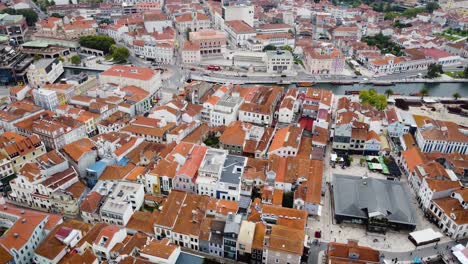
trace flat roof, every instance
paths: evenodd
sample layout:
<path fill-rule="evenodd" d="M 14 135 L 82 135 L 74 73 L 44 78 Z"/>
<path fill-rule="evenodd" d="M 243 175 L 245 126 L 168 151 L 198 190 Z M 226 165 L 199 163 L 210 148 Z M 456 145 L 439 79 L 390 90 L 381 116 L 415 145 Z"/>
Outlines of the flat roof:
<path fill-rule="evenodd" d="M 242 175 L 242 171 L 245 166 L 247 158 L 246 157 L 231 155 L 227 155 L 227 156 L 223 165 L 223 167 L 221 175 L 220 182 L 225 182 L 233 184 L 238 184 Z"/>
<path fill-rule="evenodd" d="M 434 241 L 443 237 L 443 235 L 439 232 L 435 232 L 432 228 L 428 228 L 428 229 L 421 230 L 413 232 L 412 232 L 408 235 L 411 236 L 417 244 L 419 244 L 430 241 Z"/>
<path fill-rule="evenodd" d="M 76 48 L 80 47 L 79 43 L 78 42 L 70 41 L 55 39 L 37 39 L 35 40 L 26 42 L 21 45 L 21 46 L 25 47 L 38 48 L 46 48 L 50 46 L 59 46 L 69 48 Z"/>

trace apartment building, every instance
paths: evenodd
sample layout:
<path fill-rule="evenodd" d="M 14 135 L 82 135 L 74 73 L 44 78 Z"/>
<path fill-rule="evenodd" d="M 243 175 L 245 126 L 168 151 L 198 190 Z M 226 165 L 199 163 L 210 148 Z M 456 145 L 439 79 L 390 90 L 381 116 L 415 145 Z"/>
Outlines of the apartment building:
<path fill-rule="evenodd" d="M 81 122 L 76 120 L 71 117 L 63 116 L 57 117 L 47 118 L 36 120 L 33 123 L 32 131 L 37 134 L 46 147 L 52 149 L 62 149 L 65 145 L 73 142 L 79 139 L 87 137 L 86 129 L 85 124 Z"/>
<path fill-rule="evenodd" d="M 58 190 L 67 190 L 73 185 L 78 182 L 78 176 L 76 172 L 72 167 L 68 167 L 68 164 L 64 158 L 56 151 L 52 151 L 39 158 L 36 162 L 25 164 L 22 169 L 18 172 L 18 177 L 13 181 L 10 184 L 12 190 L 8 197 L 15 202 L 27 205 L 32 208 L 36 208 L 45 209 L 49 211 L 53 210 L 53 204 L 51 199 L 51 195 Z M 59 210 L 61 206 L 59 205 L 55 209 Z"/>
<path fill-rule="evenodd" d="M 340 74 L 344 71 L 345 58 L 339 49 L 330 44 L 324 44 L 319 47 L 312 47 L 304 49 L 305 59 L 304 63 L 308 72 L 312 74 L 326 75 L 331 74 Z"/>
<path fill-rule="evenodd" d="M 429 118 L 419 117 L 421 116 L 415 117 L 418 128 L 415 134 L 416 143 L 417 143 L 422 152 L 428 152 L 439 151 L 443 153 L 449 153 L 458 152 L 462 154 L 468 154 L 468 136 L 460 131 L 460 127 L 455 123 L 448 121 L 443 121 L 433 120 Z"/>
<path fill-rule="evenodd" d="M 92 165 L 96 162 L 97 154 L 97 148 L 92 141 L 88 138 L 83 138 L 63 146 L 63 153 L 70 163 L 71 167 L 72 165 L 81 177 L 84 177 L 86 174 L 86 169 Z"/>
<path fill-rule="evenodd" d="M 14 172 L 18 172 L 22 166 L 22 165 L 35 159 L 46 153 L 46 147 L 37 135 L 33 135 L 28 137 L 24 137 L 16 134 L 11 142 L 3 146 L 0 150 L 1 153 L 7 157 L 13 167 Z M 5 137 L 5 132 L 2 136 Z"/>
<path fill-rule="evenodd" d="M 278 112 L 278 121 L 281 123 L 286 124 L 290 124 L 294 121 L 299 110 L 301 104 L 301 100 L 298 100 L 298 90 L 293 88 L 289 88 L 286 94 L 282 100 Z"/>
<path fill-rule="evenodd" d="M 116 65 L 101 73 L 100 76 L 100 83 L 114 83 L 118 84 L 122 86 L 136 86 L 141 88 L 148 92 L 153 96 L 158 92 L 161 86 L 161 75 L 160 71 L 156 71 L 148 68 L 142 68 L 134 66 L 128 66 Z"/>
<path fill-rule="evenodd" d="M 255 87 L 243 88 L 248 90 L 249 88 L 250 92 L 244 99 L 244 103 L 240 106 L 239 111 L 239 121 L 248 122 L 259 125 L 271 125 L 273 121 L 274 113 L 277 105 L 282 95 L 282 88 L 274 86 L 270 87 L 264 86 L 253 86 Z"/>
<path fill-rule="evenodd" d="M 54 83 L 58 78 L 64 71 L 63 65 L 61 61 L 57 59 L 40 59 L 40 60 L 33 62 L 29 67 L 27 71 L 27 76 L 29 84 L 32 88 L 38 88 L 43 87 L 47 84 Z"/>
<path fill-rule="evenodd" d="M 58 96 L 56 92 L 51 90 L 39 88 L 40 89 L 34 89 L 33 92 L 34 101 L 36 105 L 40 106 L 45 109 L 54 111 L 58 106 L 59 105 Z"/>
<path fill-rule="evenodd" d="M 144 196 L 144 186 L 138 183 L 126 182 L 118 182 L 113 184 L 114 185 L 106 200 L 102 205 L 100 209 L 100 218 L 103 222 L 108 223 L 113 225 L 126 226 L 132 215 L 134 211 L 138 211 L 143 204 Z"/>
<path fill-rule="evenodd" d="M 187 192 L 196 193 L 196 181 L 198 174 L 198 169 L 203 160 L 203 158 L 208 150 L 207 146 L 195 145 L 188 153 L 184 163 L 177 172 L 175 177 L 173 181 L 173 189 Z"/>
<path fill-rule="evenodd" d="M 160 63 L 165 64 L 170 64 L 174 63 L 174 46 L 169 43 L 162 43 L 154 42 L 150 41 L 150 42 L 142 40 L 134 40 L 132 47 L 135 55 Z"/>
<path fill-rule="evenodd" d="M 7 35 L 10 39 L 14 39 L 17 44 L 21 44 L 25 42 L 25 36 L 28 32 L 28 27 L 26 22 L 26 18 L 21 15 L 12 15 L 4 13 L 0 15 L 0 35 Z"/>
<path fill-rule="evenodd" d="M 175 17 L 175 25 L 178 31 L 183 33 L 188 32 L 193 32 L 201 30 L 210 28 L 211 24 L 211 22 L 208 16 L 202 13 L 193 12 L 191 13 L 186 13 Z"/>
<path fill-rule="evenodd" d="M 269 156 L 274 154 L 283 157 L 296 156 L 299 150 L 300 144 L 301 146 L 301 141 L 303 129 L 299 127 L 293 126 L 289 126 L 287 127 L 281 128 L 277 130 L 271 143 L 268 153 Z"/>
<path fill-rule="evenodd" d="M 20 208 L 10 204 L 5 204 L 4 201 L 0 209 L 0 219 L 4 228 L 8 228 L 9 232 L 4 233 L 0 238 L 0 244 L 4 250 L 2 252 L 2 261 L 9 263 L 32 263 L 35 255 L 35 251 L 48 233 L 56 226 L 62 223 L 62 217 L 55 215 Z"/>
<path fill-rule="evenodd" d="M 115 225 L 109 225 L 104 227 L 100 230 L 99 234 L 96 238 L 92 243 L 91 247 L 94 254 L 98 259 L 100 261 L 105 261 L 110 260 L 111 256 L 111 250 L 119 243 L 123 242 L 127 235 L 126 229 Z"/>
<path fill-rule="evenodd" d="M 429 209 L 430 209 L 431 217 L 436 221 L 437 225 L 441 228 L 443 232 L 448 234 L 451 238 L 456 239 L 466 238 L 468 234 L 468 223 L 466 220 L 466 216 L 468 207 L 467 199 L 468 189 L 459 189 L 452 192 L 449 196 L 432 200 Z"/>

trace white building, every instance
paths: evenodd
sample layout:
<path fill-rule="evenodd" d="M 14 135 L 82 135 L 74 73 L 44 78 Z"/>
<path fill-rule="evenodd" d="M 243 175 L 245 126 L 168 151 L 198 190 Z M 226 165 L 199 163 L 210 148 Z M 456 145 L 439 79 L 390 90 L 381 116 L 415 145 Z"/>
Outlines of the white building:
<path fill-rule="evenodd" d="M 225 23 L 225 30 L 231 42 L 235 45 L 240 46 L 244 46 L 247 44 L 247 40 L 248 40 L 256 36 L 256 30 L 245 22 L 241 20 L 233 20 Z"/>
<path fill-rule="evenodd" d="M 267 73 L 287 73 L 292 71 L 292 68 L 294 64 L 293 60 L 293 56 L 290 51 L 285 50 L 279 51 L 267 51 L 266 54 L 266 59 Z"/>
<path fill-rule="evenodd" d="M 468 234 L 468 222 L 466 217 L 468 210 L 468 202 L 466 198 L 468 193 L 468 189 L 460 189 L 452 192 L 449 197 L 437 199 L 432 200 L 430 206 L 430 211 L 437 222 L 437 225 L 441 228 L 443 232 L 448 234 L 451 238 L 456 239 L 466 238 Z"/>
<path fill-rule="evenodd" d="M 110 225 L 101 229 L 100 233 L 92 244 L 92 249 L 94 254 L 101 262 L 104 261 L 110 260 L 110 255 L 111 251 L 117 243 L 122 242 L 127 236 L 126 228 L 124 228 L 114 225 Z"/>
<path fill-rule="evenodd" d="M 134 40 L 132 47 L 135 55 L 157 62 L 165 64 L 170 64 L 174 63 L 174 48 L 171 44 L 167 43 L 147 42 L 143 40 Z"/>
<path fill-rule="evenodd" d="M 426 152 L 439 151 L 443 153 L 451 153 L 456 151 L 462 154 L 468 154 L 468 136 L 460 131 L 460 127 L 456 124 L 448 121 L 438 121 L 434 120 L 430 121 L 429 120 L 422 126 L 418 127 L 415 136 L 416 141 L 418 145 L 422 152 Z"/>
<path fill-rule="evenodd" d="M 64 71 L 62 62 L 57 59 L 43 59 L 36 61 L 30 65 L 27 71 L 27 76 L 29 84 L 32 88 L 39 88 L 43 86 L 48 83 L 54 83 L 58 78 Z"/>
<path fill-rule="evenodd" d="M 385 112 L 387 121 L 387 127 L 388 135 L 391 137 L 399 137 L 409 132 L 411 127 L 412 126 L 409 125 L 411 121 L 415 122 L 411 115 L 406 115 L 404 114 L 402 115 L 403 112 L 398 110 L 395 108 L 391 108 Z M 407 119 L 412 119 L 410 120 L 405 120 Z"/>
<path fill-rule="evenodd" d="M 103 222 L 116 225 L 125 226 L 128 222 L 133 214 L 134 211 L 138 211 L 141 207 L 143 203 L 144 199 L 144 187 L 142 184 L 129 182 L 118 182 L 114 184 L 111 194 L 110 192 L 106 201 L 105 201 L 100 210 L 100 215 Z"/>
<path fill-rule="evenodd" d="M 9 183 L 12 190 L 8 197 L 14 201 L 28 206 L 34 208 L 44 209 L 50 211 L 52 210 L 52 203 L 50 198 L 51 194 L 60 189 L 65 190 L 67 189 L 78 181 L 78 176 L 73 167 L 68 168 L 68 164 L 63 157 L 57 161 L 55 156 L 60 154 L 53 154 L 53 157 L 50 153 L 46 156 L 50 156 L 46 162 L 38 162 L 35 164 L 28 164 L 27 166 L 38 169 L 38 174 L 30 173 L 27 168 L 20 171 L 17 178 Z M 50 165 L 54 162 L 61 162 L 56 165 Z"/>
<path fill-rule="evenodd" d="M 123 87 L 126 86 L 136 86 L 141 88 L 148 92 L 152 95 L 156 94 L 159 90 L 161 86 L 161 75 L 160 71 L 156 71 L 149 68 L 144 68 L 132 66 L 116 65 L 106 70 L 100 74 L 100 83 L 112 83 L 117 84 Z"/>
<path fill-rule="evenodd" d="M 227 2 L 232 2 L 227 0 L 223 1 L 222 12 L 222 19 L 225 23 L 226 22 L 234 20 L 239 20 L 243 21 L 247 24 L 252 27 L 254 26 L 254 6 L 249 2 L 229 3 Z"/>
<path fill-rule="evenodd" d="M 6 204 L 3 200 L 0 209 L 0 226 L 8 231 L 1 236 L 0 242 L 0 246 L 2 246 L 2 262 L 24 264 L 33 263 L 35 252 L 41 242 L 51 230 L 54 227 L 62 222 L 61 217 L 56 217 L 52 215 L 35 211 L 21 209 L 10 204 Z"/>
<path fill-rule="evenodd" d="M 222 171 L 224 163 L 228 154 L 228 151 L 224 150 L 210 148 L 208 149 L 202 162 L 198 170 L 198 176 L 196 182 L 197 194 L 202 195 L 207 195 L 211 197 L 216 197 L 216 187 L 221 176 Z"/>
<path fill-rule="evenodd" d="M 210 126 L 217 126 L 228 125 L 232 122 L 236 121 L 238 116 L 238 111 L 240 106 L 243 102 L 243 98 L 238 95 L 224 97 L 215 105 L 213 109 L 210 113 Z"/>
<path fill-rule="evenodd" d="M 58 97 L 56 92 L 51 90 L 39 88 L 40 89 L 34 89 L 33 91 L 33 95 L 35 103 L 35 104 L 40 106 L 48 110 L 54 110 L 57 108 L 58 104 Z"/>

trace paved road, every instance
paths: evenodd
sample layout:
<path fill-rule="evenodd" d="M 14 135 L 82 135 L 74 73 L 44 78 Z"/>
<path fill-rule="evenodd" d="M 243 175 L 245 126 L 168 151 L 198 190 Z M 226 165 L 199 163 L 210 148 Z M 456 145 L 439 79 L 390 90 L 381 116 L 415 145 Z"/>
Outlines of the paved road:
<path fill-rule="evenodd" d="M 457 243 L 455 241 L 451 241 L 439 244 L 432 244 L 420 247 L 418 249 L 409 251 L 401 252 L 381 251 L 383 258 L 389 262 L 396 258 L 399 262 L 410 262 L 414 260 L 414 258 L 419 258 L 424 259 L 429 258 L 433 258 L 439 255 L 445 255 L 443 256 L 453 257 L 450 251 L 451 248 L 457 244 L 462 244 L 464 245 L 468 242 L 468 238 L 463 240 L 461 240 Z M 310 245 L 308 264 L 321 264 L 318 259 L 320 251 L 326 251 L 328 244 L 327 242 L 321 242 L 317 245 Z"/>
<path fill-rule="evenodd" d="M 321 242 L 317 245 L 311 245 L 310 248 L 309 253 L 308 264 L 321 264 L 318 259 L 318 258 L 320 251 L 324 251 L 327 249 L 328 243 L 324 242 Z"/>
<path fill-rule="evenodd" d="M 40 19 L 45 19 L 47 16 L 33 1 L 29 0 L 27 0 L 27 2 L 32 9 L 37 13 Z"/>
<path fill-rule="evenodd" d="M 433 244 L 422 246 L 415 250 L 404 252 L 397 252 L 381 251 L 385 259 L 390 260 L 397 258 L 399 262 L 400 261 L 411 261 L 416 257 L 420 258 L 424 258 L 433 257 L 439 255 L 451 255 L 450 249 L 457 244 L 463 244 L 464 245 L 467 243 L 468 239 L 463 239 L 465 240 L 461 240 L 457 243 L 455 241 L 451 241 L 439 244 Z"/>

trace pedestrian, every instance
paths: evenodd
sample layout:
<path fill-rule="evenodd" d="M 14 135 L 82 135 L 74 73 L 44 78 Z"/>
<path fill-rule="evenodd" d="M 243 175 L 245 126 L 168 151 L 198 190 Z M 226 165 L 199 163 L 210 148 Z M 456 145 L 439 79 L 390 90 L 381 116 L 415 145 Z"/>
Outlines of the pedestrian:
<path fill-rule="evenodd" d="M 410 255 L 411 257 L 413 252 L 411 250 Z"/>

